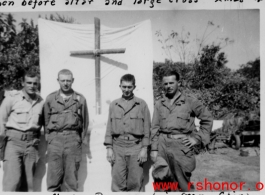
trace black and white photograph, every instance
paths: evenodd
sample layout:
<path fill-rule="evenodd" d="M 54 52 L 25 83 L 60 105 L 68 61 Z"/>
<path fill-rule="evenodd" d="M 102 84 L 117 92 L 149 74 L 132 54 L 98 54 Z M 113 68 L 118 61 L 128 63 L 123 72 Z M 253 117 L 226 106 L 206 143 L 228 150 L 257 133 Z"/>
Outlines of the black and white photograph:
<path fill-rule="evenodd" d="M 264 190 L 261 163 L 263 139 L 262 127 L 261 91 L 263 70 L 260 64 L 264 50 L 262 34 L 264 30 L 264 8 L 264 2 L 253 1 L 252 5 L 242 2 L 222 2 L 217 6 L 206 6 L 207 0 L 185 3 L 152 1 L 133 1 L 129 4 L 122 1 L 102 1 L 102 5 L 93 5 L 93 1 L 67 1 L 52 7 L 52 1 L 26 1 L 16 2 L 0 0 L 0 192 L 82 192 L 92 194 L 109 194 L 113 192 L 127 192 L 152 194 L 160 192 L 177 192 L 181 194 L 203 194 L 207 192 L 218 194 L 259 194 Z"/>

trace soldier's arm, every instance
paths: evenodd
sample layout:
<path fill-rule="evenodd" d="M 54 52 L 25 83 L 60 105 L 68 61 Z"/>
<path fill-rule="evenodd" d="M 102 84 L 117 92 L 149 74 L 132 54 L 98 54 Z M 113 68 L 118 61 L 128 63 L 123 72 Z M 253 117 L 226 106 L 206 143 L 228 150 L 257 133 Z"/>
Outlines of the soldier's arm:
<path fill-rule="evenodd" d="M 12 102 L 13 98 L 11 97 L 6 97 L 3 101 L 0 107 L 0 135 L 4 135 L 5 133 L 6 124 L 8 120 L 8 118 L 11 112 L 12 108 L 13 100 Z"/>
<path fill-rule="evenodd" d="M 155 105 L 154 110 L 152 121 L 151 128 L 151 150 L 153 151 L 157 151 L 158 149 L 158 135 L 160 127 L 159 116 L 159 110 L 158 101 Z"/>
<path fill-rule="evenodd" d="M 202 142 L 204 146 L 208 144 L 210 141 L 210 135 L 212 128 L 213 123 L 213 119 L 211 114 L 208 110 L 200 101 L 196 100 L 192 100 L 191 105 L 196 117 L 199 119 L 200 119 L 200 130 L 197 132 L 193 132 L 194 136 L 198 141 Z"/>
<path fill-rule="evenodd" d="M 50 116 L 51 117 L 49 113 L 50 113 L 50 102 L 49 95 L 46 99 L 45 103 L 44 104 L 43 112 L 44 120 L 44 133 L 47 133 L 47 128 L 50 120 Z"/>
<path fill-rule="evenodd" d="M 42 129 L 44 132 L 44 136 L 45 134 L 45 130 L 44 129 L 45 125 L 43 124 L 45 124 L 44 113 L 44 102 L 43 104 L 42 111 L 39 119 L 40 129 L 40 136 L 42 132 L 41 133 Z M 43 130 L 42 128 L 43 126 Z"/>
<path fill-rule="evenodd" d="M 88 130 L 89 122 L 89 115 L 87 106 L 86 99 L 84 99 L 84 101 L 82 105 L 82 114 L 83 124 L 82 139 L 84 141 L 86 135 Z"/>
<path fill-rule="evenodd" d="M 112 132 L 111 117 L 111 112 L 112 110 L 111 105 L 110 103 L 109 110 L 109 114 L 108 118 L 106 131 L 104 145 L 108 148 L 112 148 L 112 137 L 111 132 Z"/>
<path fill-rule="evenodd" d="M 145 103 L 143 108 L 144 118 L 144 136 L 142 141 L 143 147 L 148 147 L 150 144 L 150 131 L 151 123 L 150 112 L 148 107 L 146 103 Z"/>

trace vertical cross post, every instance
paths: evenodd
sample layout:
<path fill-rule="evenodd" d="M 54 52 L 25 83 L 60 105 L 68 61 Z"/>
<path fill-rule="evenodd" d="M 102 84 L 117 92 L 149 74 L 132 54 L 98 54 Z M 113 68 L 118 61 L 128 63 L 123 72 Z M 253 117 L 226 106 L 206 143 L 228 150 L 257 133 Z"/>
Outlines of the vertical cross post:
<path fill-rule="evenodd" d="M 95 74 L 96 92 L 96 114 L 101 114 L 101 87 L 100 70 L 100 56 L 101 55 L 97 54 L 95 56 Z M 100 50 L 100 22 L 99 18 L 94 18 L 95 32 L 95 51 Z"/>
<path fill-rule="evenodd" d="M 95 108 L 96 114 L 101 114 L 102 110 L 101 97 L 101 86 L 100 61 L 100 55 L 103 54 L 112 54 L 125 53 L 126 48 L 107 49 L 100 49 L 100 19 L 98 18 L 94 18 L 94 22 L 95 42 L 95 48 L 94 50 L 80 51 L 70 51 L 70 55 L 73 56 L 92 55 L 94 56 L 95 60 L 95 81 L 96 87 L 95 85 L 96 93 L 96 103 Z"/>

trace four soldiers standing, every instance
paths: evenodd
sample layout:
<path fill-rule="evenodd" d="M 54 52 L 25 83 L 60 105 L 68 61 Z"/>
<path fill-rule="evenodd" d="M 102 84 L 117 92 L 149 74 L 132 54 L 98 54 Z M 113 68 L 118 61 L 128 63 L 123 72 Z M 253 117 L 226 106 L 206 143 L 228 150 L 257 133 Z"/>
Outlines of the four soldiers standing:
<path fill-rule="evenodd" d="M 156 102 L 151 126 L 150 113 L 146 102 L 133 94 L 135 87 L 135 77 L 129 73 L 120 78 L 120 88 L 122 92 L 122 97 L 113 101 L 110 105 L 109 114 L 104 144 L 107 149 L 107 159 L 112 165 L 112 191 L 143 191 L 143 165 L 147 160 L 148 147 L 151 143 L 151 157 L 154 162 L 153 176 L 155 181 L 177 181 L 183 192 L 192 190 L 192 186 L 188 186 L 192 172 L 195 168 L 195 160 L 193 148 L 196 144 L 207 144 L 212 126 L 212 117 L 205 107 L 197 100 L 180 92 L 179 87 L 179 74 L 173 71 L 164 75 L 163 80 L 165 91 L 165 96 Z M 25 167 L 28 191 L 33 191 L 33 180 L 34 172 L 38 158 L 38 146 L 41 126 L 44 126 L 47 142 L 48 163 L 47 184 L 48 191 L 78 191 L 78 171 L 82 157 L 82 144 L 88 128 L 88 111 L 85 97 L 71 88 L 74 81 L 72 72 L 64 68 L 58 74 L 59 90 L 52 93 L 47 97 L 45 104 L 41 97 L 36 93 L 39 85 L 39 75 L 27 72 L 23 78 L 23 89 L 5 98 L 0 109 L 0 136 L 7 139 L 4 160 L 4 168 L 3 191 L 19 191 L 21 166 Z M 196 131 L 194 123 L 195 116 L 201 119 L 200 131 Z"/>

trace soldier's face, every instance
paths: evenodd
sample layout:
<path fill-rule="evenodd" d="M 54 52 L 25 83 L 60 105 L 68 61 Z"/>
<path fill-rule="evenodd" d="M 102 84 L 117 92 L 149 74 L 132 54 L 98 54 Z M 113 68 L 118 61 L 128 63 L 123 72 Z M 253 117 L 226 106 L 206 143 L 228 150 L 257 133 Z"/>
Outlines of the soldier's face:
<path fill-rule="evenodd" d="M 72 84 L 74 81 L 74 77 L 73 79 L 72 75 L 68 75 L 60 74 L 58 80 L 59 86 L 60 84 L 60 89 L 64 92 L 69 92 L 72 88 Z"/>
<path fill-rule="evenodd" d="M 170 76 L 167 76 L 163 77 L 163 84 L 165 92 L 168 95 L 175 95 L 178 90 L 179 84 L 180 83 L 176 80 L 176 76 L 174 75 Z"/>
<path fill-rule="evenodd" d="M 134 86 L 132 82 L 122 81 L 120 85 L 120 87 L 122 91 L 124 97 L 129 97 L 132 95 L 134 88 L 135 90 L 135 84 Z"/>
<path fill-rule="evenodd" d="M 39 78 L 37 77 L 29 77 L 25 76 L 24 81 L 23 80 L 22 85 L 25 91 L 28 95 L 35 95 L 36 91 L 37 92 L 39 84 Z"/>

